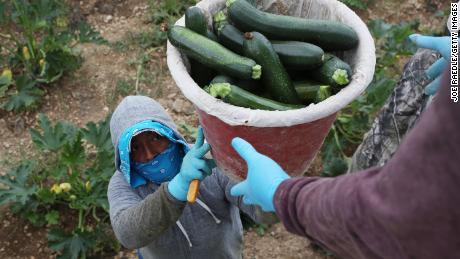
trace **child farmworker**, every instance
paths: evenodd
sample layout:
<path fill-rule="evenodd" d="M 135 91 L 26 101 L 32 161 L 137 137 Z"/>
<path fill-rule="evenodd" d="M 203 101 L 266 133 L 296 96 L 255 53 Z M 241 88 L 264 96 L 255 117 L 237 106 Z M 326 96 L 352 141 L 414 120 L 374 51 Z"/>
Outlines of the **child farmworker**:
<path fill-rule="evenodd" d="M 241 198 L 230 196 L 230 189 L 235 183 L 216 169 L 213 160 L 207 160 L 202 157 L 210 150 L 210 146 L 204 142 L 203 130 L 199 129 L 195 145 L 191 149 L 177 130 L 176 126 L 161 105 L 151 98 L 140 96 L 129 96 L 122 100 L 114 112 L 110 122 L 111 137 L 115 150 L 115 162 L 117 170 L 111 178 L 108 189 L 111 223 L 116 236 L 123 246 L 132 249 L 138 249 L 139 258 L 241 258 L 243 230 L 239 212 L 239 208 L 257 222 L 273 222 L 276 217 L 273 213 L 264 213 L 257 206 L 243 205 Z M 196 203 L 187 203 L 186 198 L 190 182 L 195 179 L 202 181 Z"/>

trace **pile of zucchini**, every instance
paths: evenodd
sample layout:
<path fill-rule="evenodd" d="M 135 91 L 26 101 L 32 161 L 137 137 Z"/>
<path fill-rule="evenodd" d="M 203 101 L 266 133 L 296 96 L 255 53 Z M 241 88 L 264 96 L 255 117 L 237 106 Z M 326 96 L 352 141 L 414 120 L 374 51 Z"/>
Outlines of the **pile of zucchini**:
<path fill-rule="evenodd" d="M 339 22 L 327 20 L 318 20 L 272 14 L 259 10 L 248 0 L 227 0 L 226 15 L 222 10 L 213 16 L 213 29 L 209 28 L 206 15 L 200 7 L 189 7 L 185 14 L 185 27 L 173 26 L 168 29 L 168 38 L 171 43 L 187 55 L 190 60 L 192 79 L 211 95 L 233 105 L 254 109 L 271 110 L 286 110 L 302 108 L 311 103 L 317 103 L 336 93 L 350 82 L 352 73 L 350 66 L 330 51 L 342 51 L 354 48 L 358 45 L 358 36 L 352 28 Z"/>

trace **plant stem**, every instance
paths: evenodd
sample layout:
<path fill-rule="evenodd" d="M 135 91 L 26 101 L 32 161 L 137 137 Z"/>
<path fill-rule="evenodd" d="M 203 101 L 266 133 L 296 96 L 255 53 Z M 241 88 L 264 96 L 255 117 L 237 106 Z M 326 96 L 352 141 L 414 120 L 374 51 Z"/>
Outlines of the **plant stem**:
<path fill-rule="evenodd" d="M 340 153 L 341 153 L 343 157 L 347 157 L 344 153 L 343 151 L 339 140 L 337 131 L 335 125 L 334 126 L 333 124 L 332 129 L 334 133 L 334 138 L 337 146 L 340 151 Z"/>
<path fill-rule="evenodd" d="M 72 167 L 69 165 L 68 166 L 68 173 L 69 177 L 72 177 L 73 173 Z"/>
<path fill-rule="evenodd" d="M 361 142 L 360 136 L 355 135 L 351 133 L 346 132 L 346 130 L 339 124 L 337 124 L 337 127 L 338 131 L 344 135 L 348 141 L 354 144 L 360 144 Z"/>
<path fill-rule="evenodd" d="M 84 230 L 82 228 L 83 224 L 83 209 L 79 209 L 79 216 L 78 229 L 82 231 Z"/>
<path fill-rule="evenodd" d="M 141 71 L 143 66 L 142 63 L 138 65 L 137 73 L 136 78 L 135 89 L 135 93 L 138 94 L 138 89 L 140 77 Z"/>
<path fill-rule="evenodd" d="M 100 219 L 97 217 L 96 212 L 96 206 L 93 206 L 92 209 L 92 215 L 94 219 L 98 222 L 100 222 Z"/>

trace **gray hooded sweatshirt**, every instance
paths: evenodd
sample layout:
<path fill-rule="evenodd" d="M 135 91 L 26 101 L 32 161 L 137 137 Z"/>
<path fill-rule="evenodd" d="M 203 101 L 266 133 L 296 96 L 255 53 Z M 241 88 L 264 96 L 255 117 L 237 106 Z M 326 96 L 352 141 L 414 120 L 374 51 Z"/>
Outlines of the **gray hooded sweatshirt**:
<path fill-rule="evenodd" d="M 120 161 L 116 151 L 116 170 L 111 179 L 108 188 L 108 195 L 111 224 L 117 238 L 124 247 L 131 249 L 140 248 L 142 258 L 242 258 L 242 243 L 243 231 L 239 213 L 239 208 L 257 222 L 272 223 L 277 220 L 275 213 L 264 213 L 259 207 L 244 205 L 240 197 L 234 197 L 230 195 L 230 188 L 237 184 L 214 167 L 213 173 L 202 181 L 197 202 L 192 204 L 177 200 L 168 191 L 166 182 L 160 185 L 150 182 L 135 189 L 128 184 L 119 169 Z M 139 122 L 146 120 L 151 120 L 159 122 L 167 126 L 174 131 L 176 135 L 182 138 L 171 118 L 166 112 L 161 105 L 150 98 L 141 96 L 127 96 L 119 105 L 113 113 L 110 123 L 111 136 L 113 145 L 117 149 L 119 139 L 125 129 Z"/>

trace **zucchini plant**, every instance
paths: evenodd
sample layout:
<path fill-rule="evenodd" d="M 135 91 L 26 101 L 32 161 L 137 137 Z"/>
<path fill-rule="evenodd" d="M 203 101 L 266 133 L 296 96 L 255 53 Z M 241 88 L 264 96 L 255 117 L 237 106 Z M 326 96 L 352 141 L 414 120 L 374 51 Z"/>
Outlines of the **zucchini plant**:
<path fill-rule="evenodd" d="M 78 128 L 74 125 L 66 122 L 53 123 L 44 114 L 39 114 L 37 127 L 30 130 L 32 139 L 37 149 L 36 159 L 31 161 L 27 160 L 21 161 L 18 166 L 14 168 L 4 176 L 0 176 L 0 205 L 9 205 L 12 212 L 38 227 L 49 225 L 48 238 L 48 244 L 51 249 L 56 251 L 60 254 L 60 258 L 81 258 L 91 255 L 99 259 L 104 251 L 117 251 L 121 248 L 113 235 L 107 235 L 111 230 L 108 213 L 109 207 L 106 193 L 109 180 L 115 169 L 113 149 L 110 138 L 109 123 L 108 118 L 97 123 L 91 122 L 82 128 Z"/>
<path fill-rule="evenodd" d="M 2 74 L 0 78 L 0 108 L 9 111 L 18 111 L 36 107 L 45 92 L 44 87 L 55 82 L 64 75 L 75 70 L 81 65 L 82 59 L 75 47 L 77 43 L 82 42 L 107 43 L 89 25 L 83 22 L 73 24 L 68 18 L 69 9 L 65 2 L 56 0 L 15 0 L 7 1 L 1 0 L 0 5 L 0 70 Z"/>

